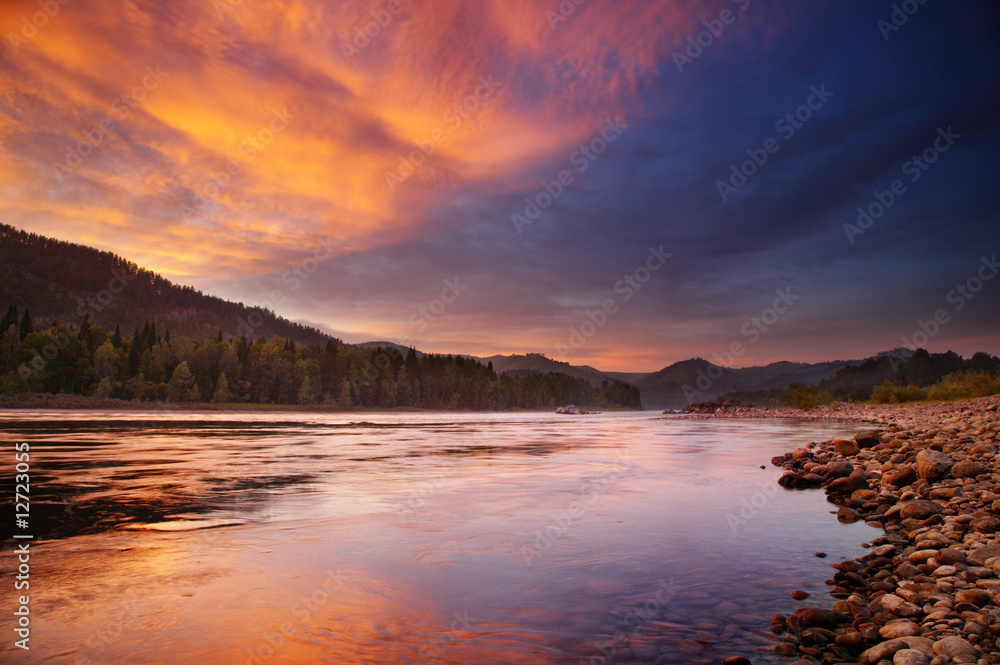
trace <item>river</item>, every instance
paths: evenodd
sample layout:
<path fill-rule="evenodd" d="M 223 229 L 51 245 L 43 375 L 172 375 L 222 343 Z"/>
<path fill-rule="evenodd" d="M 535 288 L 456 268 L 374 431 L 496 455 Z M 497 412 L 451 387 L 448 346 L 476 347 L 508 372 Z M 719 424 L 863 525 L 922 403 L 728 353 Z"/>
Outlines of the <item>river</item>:
<path fill-rule="evenodd" d="M 823 580 L 833 575 L 828 563 L 862 554 L 861 542 L 881 534 L 863 524 L 838 524 L 822 492 L 780 490 L 769 458 L 803 445 L 852 433 L 859 427 L 848 423 L 661 418 L 650 412 L 570 416 L 537 413 L 471 414 L 465 413 L 371 414 L 41 411 L 0 413 L 0 437 L 8 456 L 3 491 L 13 493 L 14 442 L 30 445 L 30 652 L 17 648 L 9 628 L 14 594 L 4 589 L 2 662 L 87 664 L 292 663 L 567 663 L 714 663 L 741 652 L 759 663 L 788 662 L 754 649 L 770 645 L 768 616 L 803 605 L 789 596 L 794 588 L 813 594 L 807 603 L 831 607 Z M 17 563 L 8 537 L 2 562 L 5 585 L 11 585 Z"/>

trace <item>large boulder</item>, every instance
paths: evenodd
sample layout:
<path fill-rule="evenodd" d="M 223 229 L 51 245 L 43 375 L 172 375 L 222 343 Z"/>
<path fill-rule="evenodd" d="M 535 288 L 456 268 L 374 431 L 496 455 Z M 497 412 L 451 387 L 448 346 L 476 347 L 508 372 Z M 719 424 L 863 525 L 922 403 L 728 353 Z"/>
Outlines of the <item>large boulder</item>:
<path fill-rule="evenodd" d="M 916 472 L 920 477 L 931 481 L 936 480 L 946 475 L 949 471 L 954 463 L 952 459 L 944 453 L 933 450 L 923 450 L 916 456 L 915 466 Z"/>
<path fill-rule="evenodd" d="M 845 456 L 852 456 L 858 454 L 860 447 L 855 440 L 847 439 L 837 439 L 833 441 L 833 446 L 835 453 Z"/>

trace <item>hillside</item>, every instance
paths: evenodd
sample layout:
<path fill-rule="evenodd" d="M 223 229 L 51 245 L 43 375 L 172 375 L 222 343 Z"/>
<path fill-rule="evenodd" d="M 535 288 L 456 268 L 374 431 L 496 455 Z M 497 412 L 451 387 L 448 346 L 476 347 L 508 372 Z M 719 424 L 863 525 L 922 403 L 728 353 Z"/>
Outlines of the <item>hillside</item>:
<path fill-rule="evenodd" d="M 225 336 L 271 337 L 276 335 L 304 344 L 323 344 L 334 339 L 316 329 L 291 322 L 268 311 L 206 295 L 189 286 L 180 286 L 115 254 L 26 232 L 0 223 L 0 312 L 15 304 L 22 313 L 28 308 L 37 327 L 46 328 L 53 324 L 81 324 L 86 317 L 93 324 L 113 330 L 119 323 L 126 334 L 148 322 L 155 324 L 157 330 L 195 339 L 214 337 L 220 329 Z"/>
<path fill-rule="evenodd" d="M 586 380 L 596 387 L 600 387 L 604 381 L 615 383 L 617 379 L 590 366 L 575 366 L 565 362 L 556 361 L 537 353 L 531 353 L 524 355 L 499 355 L 475 359 L 485 365 L 491 362 L 497 374 L 508 374 L 512 376 L 524 376 L 554 372 Z"/>
<path fill-rule="evenodd" d="M 784 389 L 794 383 L 814 385 L 833 378 L 843 368 L 861 366 L 866 360 L 841 360 L 816 363 L 802 363 L 783 361 L 761 366 L 742 368 L 726 368 L 715 365 L 701 358 L 696 358 L 675 363 L 659 371 L 632 382 L 642 393 L 646 408 L 680 408 L 694 402 L 714 400 L 727 393 L 745 391 Z M 880 354 L 876 358 L 887 354 L 908 355 L 910 351 L 898 349 Z"/>

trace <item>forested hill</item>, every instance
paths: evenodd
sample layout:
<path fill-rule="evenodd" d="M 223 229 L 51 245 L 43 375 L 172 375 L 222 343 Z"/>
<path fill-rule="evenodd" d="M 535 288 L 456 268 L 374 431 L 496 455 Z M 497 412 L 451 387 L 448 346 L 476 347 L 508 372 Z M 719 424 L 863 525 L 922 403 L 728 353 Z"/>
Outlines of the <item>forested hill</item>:
<path fill-rule="evenodd" d="M 323 344 L 334 339 L 318 330 L 288 321 L 265 309 L 253 308 L 204 294 L 190 286 L 180 286 L 116 254 L 27 232 L 0 223 L 0 313 L 14 303 L 21 312 L 28 310 L 36 326 L 43 329 L 55 324 L 81 324 L 86 317 L 92 325 L 100 325 L 112 330 L 118 325 L 125 331 L 142 328 L 149 321 L 160 331 L 195 339 L 213 338 L 221 328 L 225 336 L 271 337 L 277 336 L 305 344 Z"/>

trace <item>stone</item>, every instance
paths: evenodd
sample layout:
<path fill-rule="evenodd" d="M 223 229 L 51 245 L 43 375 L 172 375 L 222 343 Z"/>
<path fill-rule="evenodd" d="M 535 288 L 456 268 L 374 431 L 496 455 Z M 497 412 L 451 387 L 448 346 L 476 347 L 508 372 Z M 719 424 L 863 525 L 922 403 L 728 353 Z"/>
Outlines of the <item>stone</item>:
<path fill-rule="evenodd" d="M 958 591 L 955 595 L 955 603 L 969 603 L 982 608 L 993 604 L 993 598 L 986 590 L 975 588 L 977 589 L 966 589 Z"/>
<path fill-rule="evenodd" d="M 884 610 L 898 616 L 907 617 L 919 616 L 923 614 L 922 608 L 914 604 L 909 602 L 897 595 L 893 594 L 887 594 L 881 597 L 881 604 Z"/>
<path fill-rule="evenodd" d="M 845 522 L 852 523 L 861 519 L 860 513 L 848 507 L 844 506 L 838 509 L 837 514 L 839 520 Z"/>
<path fill-rule="evenodd" d="M 874 646 L 861 653 L 857 660 L 863 665 L 874 665 L 881 660 L 892 658 L 896 652 L 907 648 L 907 643 L 901 639 L 893 639 Z"/>
<path fill-rule="evenodd" d="M 837 621 L 836 616 L 832 611 L 815 608 L 809 608 L 797 613 L 800 617 L 804 628 L 819 627 L 832 629 L 837 626 Z"/>
<path fill-rule="evenodd" d="M 946 475 L 953 465 L 953 460 L 947 455 L 941 452 L 929 449 L 925 449 L 918 453 L 915 463 L 915 468 L 918 475 L 922 478 L 933 481 Z"/>
<path fill-rule="evenodd" d="M 970 564 L 982 565 L 989 559 L 995 557 L 1000 557 L 1000 544 L 993 544 L 971 551 L 967 557 Z"/>
<path fill-rule="evenodd" d="M 963 638 L 955 636 L 946 637 L 934 643 L 933 650 L 936 655 L 941 655 L 949 657 L 953 659 L 960 656 L 967 657 L 976 657 L 975 647 L 969 642 Z"/>
<path fill-rule="evenodd" d="M 934 658 L 933 645 L 933 641 L 927 638 L 921 637 L 904 637 L 903 640 L 908 646 L 908 648 L 919 651 L 929 658 Z"/>
<path fill-rule="evenodd" d="M 884 482 L 897 487 L 904 487 L 909 485 L 916 481 L 918 477 L 913 465 L 905 465 L 883 475 Z"/>
<path fill-rule="evenodd" d="M 966 555 L 959 550 L 952 548 L 946 548 L 939 551 L 934 557 L 938 562 L 944 565 L 961 564 L 966 564 L 968 563 Z"/>
<path fill-rule="evenodd" d="M 1000 518 L 992 517 L 983 517 L 972 521 L 969 526 L 976 532 L 986 534 L 991 534 L 1000 531 Z"/>
<path fill-rule="evenodd" d="M 933 501 L 921 499 L 917 499 L 903 504 L 899 515 L 904 519 L 911 519 L 924 520 L 934 515 L 942 514 L 943 510 L 941 506 Z"/>
<path fill-rule="evenodd" d="M 836 461 L 826 465 L 826 474 L 828 477 L 835 478 L 850 476 L 855 471 L 855 467 L 851 462 L 845 461 Z"/>
<path fill-rule="evenodd" d="M 956 478 L 972 478 L 983 474 L 988 473 L 988 468 L 983 464 L 979 462 L 968 460 L 964 460 L 956 463 L 951 469 L 951 475 Z"/>
<path fill-rule="evenodd" d="M 855 471 L 850 476 L 834 480 L 827 484 L 826 488 L 828 492 L 835 493 L 850 494 L 859 489 L 865 489 L 869 488 L 867 478 L 863 471 Z"/>
<path fill-rule="evenodd" d="M 854 438 L 860 448 L 864 449 L 873 447 L 881 443 L 882 437 L 880 432 L 876 430 L 855 434 Z"/>
<path fill-rule="evenodd" d="M 860 446 L 855 440 L 847 439 L 837 439 L 833 441 L 833 446 L 835 453 L 845 456 L 852 456 L 858 454 L 860 451 Z"/>
<path fill-rule="evenodd" d="M 899 620 L 889 622 L 879 630 L 879 634 L 884 638 L 889 639 L 917 636 L 921 635 L 921 629 L 919 625 L 909 620 Z"/>
<path fill-rule="evenodd" d="M 752 665 L 750 660 L 742 656 L 733 656 L 722 661 L 722 665 Z"/>
<path fill-rule="evenodd" d="M 903 649 L 895 653 L 893 659 L 893 665 L 928 665 L 928 659 L 922 652 L 912 649 Z"/>
<path fill-rule="evenodd" d="M 800 590 L 793 590 L 792 595 L 793 599 L 798 600 L 804 600 L 810 597 L 810 593 Z"/>

